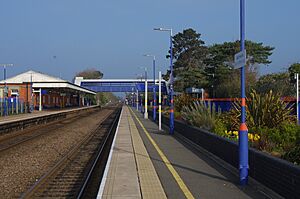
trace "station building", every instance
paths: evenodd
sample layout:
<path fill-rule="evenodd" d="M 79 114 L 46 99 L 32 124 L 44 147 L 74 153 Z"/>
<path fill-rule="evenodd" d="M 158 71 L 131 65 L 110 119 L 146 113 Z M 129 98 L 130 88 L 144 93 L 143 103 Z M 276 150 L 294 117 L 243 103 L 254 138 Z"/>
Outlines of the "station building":
<path fill-rule="evenodd" d="M 92 104 L 92 100 L 96 94 L 96 93 L 90 90 L 74 84 L 65 80 L 45 74 L 31 70 L 26 72 L 7 79 L 0 81 L 0 99 L 17 99 L 22 102 L 25 106 L 34 108 L 40 110 L 50 108 L 55 108 L 76 107 L 87 106 Z"/>

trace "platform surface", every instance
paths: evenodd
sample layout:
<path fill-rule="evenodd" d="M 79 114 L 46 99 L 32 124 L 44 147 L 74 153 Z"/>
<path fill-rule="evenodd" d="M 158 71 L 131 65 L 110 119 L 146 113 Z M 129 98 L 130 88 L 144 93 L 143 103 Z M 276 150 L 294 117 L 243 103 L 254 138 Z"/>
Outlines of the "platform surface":
<path fill-rule="evenodd" d="M 91 106 L 87 107 L 80 107 L 72 108 L 57 110 L 58 109 L 54 110 L 48 109 L 41 111 L 36 111 L 36 110 L 31 113 L 25 113 L 14 115 L 4 116 L 0 116 L 0 125 L 9 123 L 13 122 L 20 121 L 33 118 L 36 118 L 53 114 L 68 112 L 76 110 L 84 109 L 88 108 L 97 107 L 95 106 Z"/>
<path fill-rule="evenodd" d="M 244 187 L 238 186 L 238 177 L 207 156 L 193 150 L 191 146 L 174 136 L 169 135 L 167 131 L 158 131 L 158 125 L 148 119 L 144 119 L 142 114 L 138 112 L 133 108 L 124 106 L 119 124 L 118 131 L 116 135 L 113 148 L 111 152 L 111 157 L 106 169 L 105 179 L 102 181 L 99 193 L 98 198 L 168 198 L 176 199 L 187 198 L 215 198 L 213 199 L 224 198 L 275 198 L 262 191 L 263 189 L 250 185 Z"/>
<path fill-rule="evenodd" d="M 276 198 L 273 193 L 269 194 L 262 185 L 256 184 L 251 184 L 245 187 L 239 186 L 239 180 L 238 176 L 227 170 L 221 162 L 217 162 L 209 157 L 210 155 L 205 154 L 196 150 L 188 143 L 184 142 L 176 136 L 171 136 L 168 131 L 158 131 L 158 126 L 149 119 L 144 119 L 142 114 L 132 107 L 132 109 L 135 121 L 141 136 L 161 182 L 165 192 L 168 198 L 217 198 Z M 172 166 L 175 171 L 179 176 L 175 175 L 170 166 Z M 181 181 L 176 178 L 181 177 Z M 162 152 L 158 152 L 157 148 L 161 151 Z M 187 193 L 187 188 L 190 193 Z"/>
<path fill-rule="evenodd" d="M 116 134 L 113 144 L 109 159 L 100 188 L 98 195 L 98 198 L 150 198 L 166 198 L 165 194 L 157 174 L 143 143 L 128 107 L 124 106 L 121 115 Z"/>

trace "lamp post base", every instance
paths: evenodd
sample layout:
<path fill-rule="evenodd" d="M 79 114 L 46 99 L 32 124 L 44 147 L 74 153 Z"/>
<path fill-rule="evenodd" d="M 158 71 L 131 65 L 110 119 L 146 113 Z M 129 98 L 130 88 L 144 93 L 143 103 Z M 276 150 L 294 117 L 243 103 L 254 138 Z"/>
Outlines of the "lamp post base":
<path fill-rule="evenodd" d="M 144 119 L 148 119 L 148 112 L 145 112 L 144 115 Z"/>

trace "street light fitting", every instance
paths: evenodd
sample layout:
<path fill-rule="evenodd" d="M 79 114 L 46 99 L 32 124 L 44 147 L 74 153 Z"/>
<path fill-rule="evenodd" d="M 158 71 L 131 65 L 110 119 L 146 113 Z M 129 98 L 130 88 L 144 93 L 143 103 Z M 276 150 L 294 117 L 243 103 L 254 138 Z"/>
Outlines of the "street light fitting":
<path fill-rule="evenodd" d="M 154 61 L 155 59 L 155 55 L 148 54 L 144 54 L 143 56 L 148 57 L 153 57 Z"/>
<path fill-rule="evenodd" d="M 143 70 L 147 71 L 147 67 L 140 66 L 139 69 L 145 69 Z"/>
<path fill-rule="evenodd" d="M 8 64 L 0 64 L 0 66 L 5 67 L 9 66 L 13 66 L 14 65 L 10 63 Z"/>
<path fill-rule="evenodd" d="M 154 28 L 154 30 L 159 31 L 168 31 L 172 32 L 172 29 L 168 28 L 163 28 L 159 27 L 161 28 Z"/>

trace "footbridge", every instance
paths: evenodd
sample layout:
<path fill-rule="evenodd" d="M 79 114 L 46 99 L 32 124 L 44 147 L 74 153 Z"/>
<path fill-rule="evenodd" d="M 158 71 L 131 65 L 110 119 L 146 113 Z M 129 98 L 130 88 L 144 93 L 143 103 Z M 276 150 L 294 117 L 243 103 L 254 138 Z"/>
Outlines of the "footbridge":
<path fill-rule="evenodd" d="M 83 79 L 83 77 L 76 77 L 74 82 L 75 84 L 96 92 L 134 92 L 138 91 L 139 92 L 145 92 L 145 80 L 141 79 Z M 158 92 L 159 85 L 159 81 L 158 79 L 154 81 L 149 79 L 148 81 L 147 79 L 148 88 L 148 92 L 152 92 L 153 90 L 154 85 L 156 89 L 156 92 Z M 162 93 L 167 94 L 168 92 L 167 83 L 165 80 L 161 80 L 161 87 Z"/>

